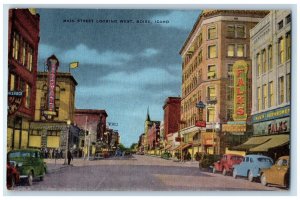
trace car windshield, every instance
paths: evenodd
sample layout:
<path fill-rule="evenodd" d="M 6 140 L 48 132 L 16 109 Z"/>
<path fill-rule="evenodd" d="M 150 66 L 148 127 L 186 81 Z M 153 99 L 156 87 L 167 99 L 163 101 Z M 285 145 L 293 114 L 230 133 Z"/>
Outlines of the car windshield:
<path fill-rule="evenodd" d="M 272 160 L 268 158 L 258 158 L 257 160 L 260 162 L 267 162 L 272 163 Z"/>
<path fill-rule="evenodd" d="M 29 159 L 30 155 L 30 152 L 13 152 L 9 154 L 9 157 L 10 159 L 13 158 L 23 157 L 24 158 L 28 157 Z"/>

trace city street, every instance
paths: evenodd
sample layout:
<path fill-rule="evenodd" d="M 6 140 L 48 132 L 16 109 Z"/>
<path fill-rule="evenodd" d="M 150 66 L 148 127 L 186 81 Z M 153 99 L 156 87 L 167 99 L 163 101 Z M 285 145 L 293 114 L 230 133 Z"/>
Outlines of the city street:
<path fill-rule="evenodd" d="M 85 161 L 81 159 L 74 159 L 71 166 L 66 166 L 62 165 L 64 160 L 57 160 L 56 165 L 54 164 L 54 160 L 46 160 L 50 171 L 43 181 L 36 180 L 31 187 L 22 185 L 15 188 L 15 191 L 184 191 L 265 191 L 287 191 L 274 187 L 265 187 L 257 182 L 250 182 L 243 178 L 234 179 L 230 176 L 224 176 L 220 174 L 214 174 L 200 171 L 197 162 L 175 162 L 172 160 L 165 160 L 160 158 L 143 155 L 135 155 L 132 157 L 116 158 L 112 158 L 95 161 Z"/>

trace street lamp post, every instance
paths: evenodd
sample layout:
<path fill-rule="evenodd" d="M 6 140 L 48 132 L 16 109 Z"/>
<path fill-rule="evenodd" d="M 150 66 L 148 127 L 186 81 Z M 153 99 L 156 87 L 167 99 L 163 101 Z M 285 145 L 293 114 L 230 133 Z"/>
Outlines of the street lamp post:
<path fill-rule="evenodd" d="M 64 165 L 68 164 L 67 163 L 67 157 L 69 149 L 69 137 L 70 129 L 71 121 L 69 120 L 67 120 L 67 126 L 68 128 L 66 136 L 66 147 L 65 156 Z"/>

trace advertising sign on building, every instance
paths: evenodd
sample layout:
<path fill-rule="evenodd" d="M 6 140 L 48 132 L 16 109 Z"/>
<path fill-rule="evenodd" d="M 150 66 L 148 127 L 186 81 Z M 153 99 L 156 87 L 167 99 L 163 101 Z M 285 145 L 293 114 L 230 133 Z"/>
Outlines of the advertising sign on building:
<path fill-rule="evenodd" d="M 222 131 L 225 132 L 246 132 L 246 124 L 223 124 L 222 127 Z"/>
<path fill-rule="evenodd" d="M 23 91 L 9 91 L 8 94 L 8 114 L 11 115 L 15 113 L 19 108 L 22 102 L 23 96 Z"/>
<path fill-rule="evenodd" d="M 246 61 L 242 60 L 239 60 L 234 63 L 233 67 L 234 81 L 234 110 L 233 117 L 234 121 L 246 121 L 247 117 L 247 79 L 248 65 Z"/>
<path fill-rule="evenodd" d="M 59 62 L 55 55 L 53 55 L 47 59 L 48 73 L 48 95 L 47 110 L 43 113 L 48 117 L 46 118 L 51 119 L 53 115 L 56 115 L 55 106 L 55 98 L 56 80 L 56 75 L 57 69 L 59 65 Z"/>
<path fill-rule="evenodd" d="M 196 120 L 195 125 L 195 126 L 200 127 L 206 127 L 206 122 L 201 120 Z"/>

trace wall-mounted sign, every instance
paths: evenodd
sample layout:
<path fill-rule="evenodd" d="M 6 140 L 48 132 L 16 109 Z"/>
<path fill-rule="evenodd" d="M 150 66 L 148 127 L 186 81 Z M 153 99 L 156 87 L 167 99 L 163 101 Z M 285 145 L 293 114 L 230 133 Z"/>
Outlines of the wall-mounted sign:
<path fill-rule="evenodd" d="M 56 80 L 56 75 L 57 69 L 59 65 L 59 62 L 55 55 L 51 55 L 47 60 L 48 72 L 48 96 L 47 111 L 43 113 L 46 114 L 47 118 L 51 120 L 52 116 L 56 115 L 55 106 L 55 98 Z M 48 115 L 47 113 L 48 111 Z"/>
<path fill-rule="evenodd" d="M 269 120 L 271 120 L 284 117 L 290 116 L 290 106 L 286 106 L 284 107 L 269 111 L 257 114 L 252 116 L 253 123 L 261 122 Z"/>
<path fill-rule="evenodd" d="M 195 126 L 200 127 L 206 127 L 206 121 L 196 120 L 195 125 Z"/>
<path fill-rule="evenodd" d="M 205 104 L 201 101 L 200 100 L 197 104 L 196 102 L 196 107 L 201 109 L 205 108 Z"/>
<path fill-rule="evenodd" d="M 233 117 L 234 121 L 246 121 L 247 117 L 247 80 L 248 66 L 247 62 L 243 60 L 240 60 L 235 62 L 233 66 L 234 82 L 234 102 Z"/>
<path fill-rule="evenodd" d="M 222 131 L 225 132 L 246 132 L 246 124 L 223 124 L 222 127 Z"/>
<path fill-rule="evenodd" d="M 19 108 L 21 105 L 23 97 L 23 91 L 9 91 L 8 94 L 8 114 L 11 115 L 15 113 Z"/>
<path fill-rule="evenodd" d="M 258 135 L 273 134 L 277 134 L 286 133 L 290 132 L 290 117 L 286 117 L 284 118 L 276 119 L 274 120 L 261 122 L 259 123 L 255 123 L 253 126 L 254 130 L 254 134 Z"/>

